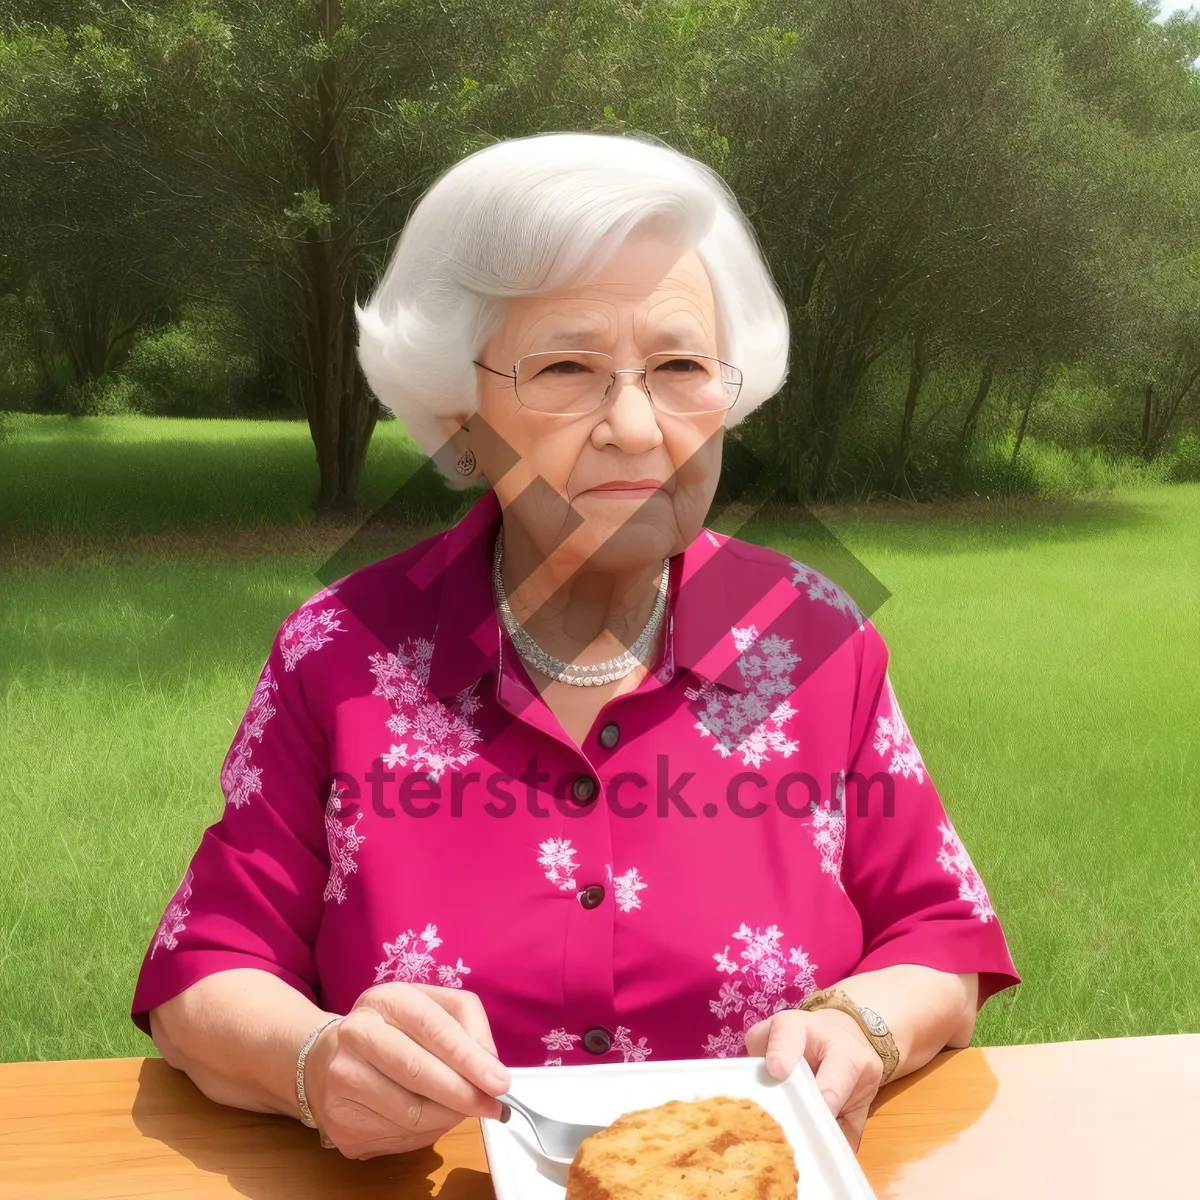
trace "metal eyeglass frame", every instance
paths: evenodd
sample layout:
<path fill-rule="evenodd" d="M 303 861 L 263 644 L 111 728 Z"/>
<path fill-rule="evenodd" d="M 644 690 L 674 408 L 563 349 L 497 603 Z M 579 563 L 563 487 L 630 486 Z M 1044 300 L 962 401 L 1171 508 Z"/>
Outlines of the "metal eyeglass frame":
<path fill-rule="evenodd" d="M 739 398 L 744 375 L 741 369 L 714 356 L 698 354 L 681 353 L 676 357 L 687 357 L 711 359 L 738 373 L 737 392 L 729 404 L 723 408 L 700 410 L 687 413 L 677 413 L 660 407 L 654 399 L 646 381 L 647 367 L 614 369 L 611 373 L 612 377 L 600 401 L 593 409 L 581 413 L 545 414 L 575 416 L 589 415 L 603 407 L 610 395 L 616 374 L 623 373 L 641 374 L 642 378 L 642 388 L 654 409 L 672 416 L 697 416 L 730 411 Z M 524 407 L 530 407 L 520 400 L 516 379 L 519 365 L 523 358 L 538 354 L 556 353 L 569 354 L 577 353 L 598 354 L 603 352 L 578 349 L 565 349 L 560 351 L 543 351 L 521 356 L 514 365 L 510 373 L 500 372 L 476 360 L 471 361 L 483 369 L 504 378 L 511 378 L 517 400 Z M 530 408 L 530 411 L 543 412 L 541 410 Z M 612 355 L 604 355 L 613 361 Z"/>

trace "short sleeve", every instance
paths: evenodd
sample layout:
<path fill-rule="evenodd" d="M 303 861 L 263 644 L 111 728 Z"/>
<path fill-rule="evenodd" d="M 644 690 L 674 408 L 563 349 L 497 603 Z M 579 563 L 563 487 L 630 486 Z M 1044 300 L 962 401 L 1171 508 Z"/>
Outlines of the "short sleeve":
<path fill-rule="evenodd" d="M 947 972 L 979 974 L 979 1007 L 991 994 L 1020 982 L 1005 937 L 982 878 L 952 824 L 903 717 L 888 672 L 888 650 L 879 632 L 868 620 L 852 735 L 853 754 L 843 793 L 846 823 L 841 882 L 863 921 L 864 954 L 855 972 L 866 972 L 904 963 L 922 965 Z"/>
<path fill-rule="evenodd" d="M 286 621 L 277 634 L 220 772 L 220 782 L 225 804 L 221 818 L 206 830 L 146 949 L 132 1000 L 131 1018 L 149 1035 L 149 1012 L 208 975 L 227 969 L 251 967 L 271 972 L 317 1003 L 314 945 L 323 910 L 330 861 L 320 791 L 327 772 L 328 742 L 306 704 L 300 671 L 284 640 Z"/>

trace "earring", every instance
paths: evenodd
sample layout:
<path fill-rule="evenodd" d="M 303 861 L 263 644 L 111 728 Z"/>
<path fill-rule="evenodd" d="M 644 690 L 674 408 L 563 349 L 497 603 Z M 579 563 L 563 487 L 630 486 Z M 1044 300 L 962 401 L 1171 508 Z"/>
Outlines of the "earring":
<path fill-rule="evenodd" d="M 467 476 L 471 475 L 475 471 L 476 465 L 476 460 L 472 450 L 469 448 L 455 461 L 455 468 L 460 475 Z"/>

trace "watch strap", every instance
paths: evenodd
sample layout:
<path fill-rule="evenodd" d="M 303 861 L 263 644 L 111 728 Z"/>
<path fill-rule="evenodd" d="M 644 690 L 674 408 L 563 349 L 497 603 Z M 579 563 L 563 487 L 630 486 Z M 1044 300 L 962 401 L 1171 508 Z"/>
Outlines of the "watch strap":
<path fill-rule="evenodd" d="M 815 991 L 794 1007 L 802 1011 L 814 1011 L 821 1008 L 829 1008 L 846 1013 L 854 1018 L 882 1060 L 883 1068 L 880 1086 L 887 1082 L 898 1066 L 899 1054 L 894 1037 L 881 1017 L 871 1009 L 858 1005 L 846 992 L 836 988 Z"/>

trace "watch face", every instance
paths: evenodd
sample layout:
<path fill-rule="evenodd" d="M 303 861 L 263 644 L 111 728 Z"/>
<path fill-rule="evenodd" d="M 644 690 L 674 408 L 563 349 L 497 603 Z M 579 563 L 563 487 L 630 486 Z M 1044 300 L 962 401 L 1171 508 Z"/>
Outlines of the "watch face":
<path fill-rule="evenodd" d="M 887 1024 L 874 1010 L 863 1007 L 860 1011 L 868 1027 L 872 1033 L 878 1036 L 884 1036 L 889 1032 Z"/>

